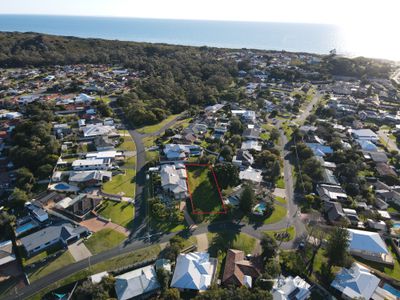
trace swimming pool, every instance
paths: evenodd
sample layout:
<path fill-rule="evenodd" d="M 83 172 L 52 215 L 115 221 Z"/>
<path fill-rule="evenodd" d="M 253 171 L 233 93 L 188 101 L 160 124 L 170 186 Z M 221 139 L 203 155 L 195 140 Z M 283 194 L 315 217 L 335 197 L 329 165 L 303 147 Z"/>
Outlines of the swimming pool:
<path fill-rule="evenodd" d="M 398 229 L 400 229 L 400 223 L 394 223 L 393 226 L 393 228 Z"/>
<path fill-rule="evenodd" d="M 31 222 L 24 224 L 16 228 L 16 230 L 15 230 L 17 235 L 19 235 L 32 229 L 38 226 L 37 225 L 37 224 L 31 221 Z"/>
<path fill-rule="evenodd" d="M 256 214 L 260 215 L 264 214 L 264 213 L 266 209 L 266 204 L 262 202 L 258 204 L 253 208 L 253 212 Z"/>
<path fill-rule="evenodd" d="M 54 187 L 55 189 L 62 190 L 67 190 L 69 189 L 69 185 L 64 184 L 62 183 L 58 183 L 60 184 L 56 184 Z"/>
<path fill-rule="evenodd" d="M 383 289 L 389 292 L 397 297 L 400 297 L 400 291 L 396 289 L 390 285 L 386 283 L 383 285 Z"/>

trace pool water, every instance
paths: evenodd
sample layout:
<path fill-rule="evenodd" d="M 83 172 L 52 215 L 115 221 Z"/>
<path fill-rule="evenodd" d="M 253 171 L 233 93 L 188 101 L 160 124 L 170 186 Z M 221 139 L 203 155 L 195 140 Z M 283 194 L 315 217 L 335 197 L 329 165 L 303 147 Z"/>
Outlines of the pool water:
<path fill-rule="evenodd" d="M 266 208 L 266 204 L 262 202 L 258 204 L 254 207 L 254 212 L 262 214 L 265 212 Z"/>
<path fill-rule="evenodd" d="M 61 183 L 56 185 L 53 187 L 59 190 L 68 190 L 69 188 L 69 186 Z"/>
<path fill-rule="evenodd" d="M 400 223 L 394 223 L 393 226 L 393 228 L 398 229 L 400 229 Z"/>
<path fill-rule="evenodd" d="M 383 289 L 389 292 L 397 297 L 400 297 L 400 291 L 396 289 L 390 285 L 386 283 L 383 285 Z"/>
<path fill-rule="evenodd" d="M 16 230 L 15 230 L 17 234 L 18 235 L 32 229 L 36 227 L 36 224 L 32 223 L 34 222 L 31 222 L 27 223 L 16 228 Z"/>

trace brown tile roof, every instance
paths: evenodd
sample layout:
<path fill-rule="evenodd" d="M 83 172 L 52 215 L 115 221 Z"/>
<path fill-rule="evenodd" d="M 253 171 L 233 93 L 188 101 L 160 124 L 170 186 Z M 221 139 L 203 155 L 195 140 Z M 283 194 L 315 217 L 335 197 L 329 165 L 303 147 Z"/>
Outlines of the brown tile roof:
<path fill-rule="evenodd" d="M 244 276 L 249 276 L 253 278 L 257 278 L 260 274 L 260 269 L 257 264 L 249 260 L 245 260 L 245 255 L 243 251 L 233 249 L 229 249 L 227 253 L 224 272 L 223 274 L 222 283 L 226 285 L 244 285 Z"/>

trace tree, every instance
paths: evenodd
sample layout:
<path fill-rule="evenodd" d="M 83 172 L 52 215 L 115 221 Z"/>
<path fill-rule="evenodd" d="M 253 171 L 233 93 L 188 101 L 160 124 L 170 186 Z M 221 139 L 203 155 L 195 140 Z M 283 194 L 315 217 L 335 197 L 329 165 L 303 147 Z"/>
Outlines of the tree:
<path fill-rule="evenodd" d="M 10 197 L 11 201 L 12 201 L 10 205 L 11 206 L 17 209 L 23 209 L 25 204 L 29 199 L 29 198 L 26 192 L 16 187 L 13 191 Z"/>
<path fill-rule="evenodd" d="M 23 168 L 19 168 L 16 172 L 16 186 L 22 189 L 29 191 L 34 183 L 34 176 L 32 172 L 27 168 L 25 167 L 21 167 Z"/>
<path fill-rule="evenodd" d="M 243 190 L 240 197 L 239 202 L 239 206 L 241 210 L 242 211 L 247 214 L 250 213 L 255 201 L 255 193 L 252 187 L 248 185 L 246 185 Z"/>
<path fill-rule="evenodd" d="M 15 216 L 11 215 L 4 211 L 1 211 L 0 214 L 0 236 L 7 239 L 11 239 L 13 236 L 14 232 L 13 228 L 16 220 Z"/>
<path fill-rule="evenodd" d="M 279 130 L 275 128 L 272 128 L 271 132 L 270 133 L 270 139 L 273 141 L 275 141 L 279 139 L 280 135 Z"/>
<path fill-rule="evenodd" d="M 218 184 L 221 189 L 226 189 L 226 188 L 235 186 L 239 184 L 239 171 L 237 167 L 231 163 L 226 162 L 224 163 L 219 163 L 215 165 L 213 169 L 215 174 L 218 181 Z M 210 176 L 214 176 L 211 173 Z"/>
<path fill-rule="evenodd" d="M 277 248 L 277 244 L 275 239 L 269 235 L 265 234 L 264 234 L 262 238 L 260 243 L 262 250 L 262 255 L 264 258 L 264 259 L 268 260 L 274 257 L 276 253 Z"/>
<path fill-rule="evenodd" d="M 164 268 L 160 268 L 158 269 L 157 269 L 156 273 L 159 284 L 160 283 L 161 289 L 164 293 L 168 288 L 170 279 L 170 275 L 168 271 L 167 272 Z"/>
<path fill-rule="evenodd" d="M 349 233 L 347 229 L 339 227 L 335 227 L 328 239 L 326 247 L 326 255 L 328 258 L 329 267 L 334 265 L 339 266 L 344 266 L 348 255 L 349 239 Z"/>
<path fill-rule="evenodd" d="M 179 300 L 181 299 L 179 290 L 175 288 L 167 288 L 163 294 L 163 300 Z"/>
<path fill-rule="evenodd" d="M 225 161 L 232 161 L 233 155 L 233 151 L 231 147 L 227 145 L 225 145 L 222 149 L 220 153 L 220 156 L 224 158 Z"/>
<path fill-rule="evenodd" d="M 313 181 L 317 181 L 322 179 L 323 169 L 320 162 L 315 158 L 313 157 L 305 160 L 302 165 L 302 170 L 304 174 L 306 174 L 311 177 Z"/>
<path fill-rule="evenodd" d="M 230 132 L 233 134 L 237 134 L 241 135 L 243 131 L 243 126 L 242 122 L 237 118 L 235 117 L 231 119 L 230 126 Z"/>
<path fill-rule="evenodd" d="M 306 144 L 302 143 L 297 143 L 296 147 L 297 149 L 297 154 L 300 160 L 305 160 L 314 156 L 314 154 L 313 152 Z"/>

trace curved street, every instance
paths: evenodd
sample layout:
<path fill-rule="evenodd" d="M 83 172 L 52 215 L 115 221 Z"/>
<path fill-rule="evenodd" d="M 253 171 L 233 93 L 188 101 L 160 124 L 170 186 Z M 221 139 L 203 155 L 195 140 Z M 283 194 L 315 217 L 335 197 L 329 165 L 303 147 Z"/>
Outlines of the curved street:
<path fill-rule="evenodd" d="M 117 256 L 144 248 L 154 244 L 168 242 L 176 233 L 150 233 L 147 223 L 147 211 L 146 204 L 144 200 L 144 191 L 146 179 L 146 151 L 143 142 L 143 138 L 150 136 L 155 136 L 159 135 L 167 129 L 173 126 L 177 122 L 178 116 L 156 132 L 148 134 L 142 134 L 136 130 L 128 129 L 129 134 L 131 135 L 136 145 L 137 158 L 136 161 L 136 184 L 135 207 L 135 215 L 133 229 L 131 234 L 125 242 L 119 246 L 90 257 L 86 259 L 67 266 L 55 272 L 41 278 L 31 284 L 17 291 L 13 291 L 13 295 L 7 295 L 7 299 L 26 299 L 55 282 L 66 278 L 79 271 L 90 268 L 90 266 L 103 261 L 111 259 Z M 188 233 L 193 236 L 210 232 L 222 232 L 227 230 L 241 232 L 245 233 L 255 238 L 259 239 L 263 236 L 263 231 L 272 231 L 284 229 L 294 225 L 296 232 L 296 237 L 291 241 L 281 243 L 280 247 L 284 249 L 292 249 L 306 236 L 306 229 L 300 217 L 300 212 L 294 198 L 292 166 L 289 160 L 289 143 L 281 125 L 281 121 L 278 123 L 280 135 L 280 147 L 283 158 L 286 198 L 287 215 L 283 219 L 276 223 L 260 226 L 248 224 L 243 222 L 235 223 L 229 221 L 217 222 L 210 224 L 200 224 L 193 230 Z M 318 92 L 302 113 L 295 119 L 301 123 L 305 120 L 319 100 L 320 96 Z M 118 107 L 116 107 L 114 101 L 109 104 L 118 116 L 123 117 Z"/>

